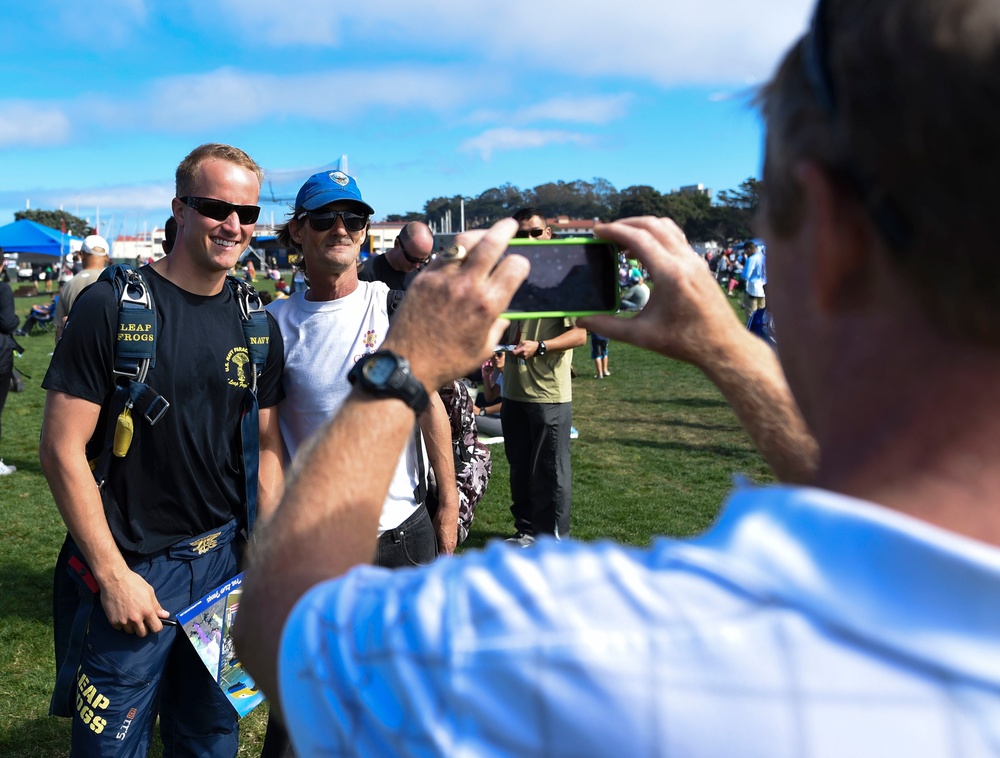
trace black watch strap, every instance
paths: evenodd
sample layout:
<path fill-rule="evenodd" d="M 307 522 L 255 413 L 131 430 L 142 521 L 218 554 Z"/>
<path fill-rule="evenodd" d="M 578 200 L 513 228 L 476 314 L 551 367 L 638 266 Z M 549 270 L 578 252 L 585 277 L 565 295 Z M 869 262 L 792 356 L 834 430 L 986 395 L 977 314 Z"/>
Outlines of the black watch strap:
<path fill-rule="evenodd" d="M 401 399 L 419 415 L 426 409 L 429 403 L 429 396 L 423 384 L 412 375 L 408 361 L 396 353 L 386 350 L 380 350 L 362 357 L 349 372 L 348 377 L 351 384 L 360 387 L 373 396 L 382 398 L 387 397 Z"/>
<path fill-rule="evenodd" d="M 544 341 L 538 341 L 538 355 L 542 356 L 546 355 L 547 351 L 546 345 Z"/>

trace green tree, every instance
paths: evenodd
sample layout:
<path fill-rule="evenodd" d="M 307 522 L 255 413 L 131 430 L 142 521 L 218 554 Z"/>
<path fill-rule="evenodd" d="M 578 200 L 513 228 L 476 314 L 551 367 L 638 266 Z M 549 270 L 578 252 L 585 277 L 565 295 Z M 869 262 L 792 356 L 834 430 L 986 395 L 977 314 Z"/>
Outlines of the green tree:
<path fill-rule="evenodd" d="M 615 218 L 623 218 L 635 216 L 665 216 L 665 207 L 663 195 L 651 186 L 645 185 L 637 185 L 623 189 L 619 195 L 619 207 Z"/>
<path fill-rule="evenodd" d="M 761 183 L 755 177 L 749 177 L 739 185 L 737 190 L 725 190 L 718 193 L 718 201 L 720 205 L 741 209 L 753 214 L 757 211 L 760 201 L 760 191 Z"/>
<path fill-rule="evenodd" d="M 716 237 L 727 242 L 752 237 L 752 222 L 760 203 L 760 182 L 753 177 L 749 177 L 740 184 L 738 189 L 718 192 L 718 204 L 716 214 L 719 231 Z"/>
<path fill-rule="evenodd" d="M 85 237 L 96 232 L 85 220 L 61 210 L 30 209 L 30 210 L 19 211 L 14 214 L 15 221 L 26 219 L 60 231 L 65 228 L 66 233 L 78 237 Z"/>
<path fill-rule="evenodd" d="M 425 221 L 426 217 L 422 212 L 410 211 L 404 214 L 389 214 L 385 217 L 387 222 L 398 222 Z"/>

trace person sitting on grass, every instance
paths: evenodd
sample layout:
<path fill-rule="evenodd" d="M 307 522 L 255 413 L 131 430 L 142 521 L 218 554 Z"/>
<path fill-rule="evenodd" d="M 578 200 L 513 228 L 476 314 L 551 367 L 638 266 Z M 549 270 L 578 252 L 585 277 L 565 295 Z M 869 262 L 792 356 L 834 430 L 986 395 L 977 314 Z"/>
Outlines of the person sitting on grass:
<path fill-rule="evenodd" d="M 503 373 L 505 363 L 506 351 L 494 351 L 490 359 L 482 365 L 482 391 L 477 394 L 474 406 L 474 411 L 476 415 L 476 423 L 479 436 L 489 438 L 503 438 L 501 418 Z"/>
<path fill-rule="evenodd" d="M 53 321 L 55 311 L 59 295 L 57 293 L 48 304 L 40 305 L 32 305 L 28 315 L 23 326 L 15 332 L 16 336 L 24 337 L 29 335 L 35 326 L 50 323 Z"/>

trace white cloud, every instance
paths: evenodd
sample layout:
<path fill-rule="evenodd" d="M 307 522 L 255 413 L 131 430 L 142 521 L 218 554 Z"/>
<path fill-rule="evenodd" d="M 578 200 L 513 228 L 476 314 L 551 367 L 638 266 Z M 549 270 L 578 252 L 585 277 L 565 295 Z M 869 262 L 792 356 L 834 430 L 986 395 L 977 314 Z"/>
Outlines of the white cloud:
<path fill-rule="evenodd" d="M 163 78 L 152 83 L 138 102 L 104 100 L 100 108 L 91 108 L 88 112 L 99 114 L 103 126 L 110 128 L 154 128 L 165 132 L 188 133 L 291 118 L 306 118 L 328 123 L 341 123 L 367 116 L 377 117 L 402 110 L 443 111 L 459 107 L 479 84 L 450 69 L 425 66 L 409 66 L 376 70 L 345 70 L 289 76 L 256 73 L 227 68 L 204 73 Z M 92 95 L 87 102 L 96 102 Z"/>
<path fill-rule="evenodd" d="M 66 141 L 70 134 L 70 120 L 60 107 L 20 101 L 0 101 L 0 147 L 33 146 L 58 144 Z"/>
<path fill-rule="evenodd" d="M 603 125 L 626 115 L 627 109 L 634 97 L 630 94 L 581 97 L 560 97 L 522 108 L 513 114 L 512 121 L 518 124 L 527 124 L 542 121 L 557 121 Z"/>
<path fill-rule="evenodd" d="M 309 0 L 292 4 L 277 4 L 267 0 L 225 0 L 233 6 L 232 22 L 245 24 L 248 31 L 266 29 L 266 40 L 275 45 L 338 47 L 369 42 L 398 50 L 461 54 L 494 62 L 515 71 L 547 70 L 591 76 L 624 76 L 650 80 L 661 85 L 757 82 L 768 76 L 782 53 L 804 29 L 814 0 L 701 0 L 697 3 L 674 0 L 634 0 L 611 6 L 604 0 L 508 0 L 502 8 L 473 3 L 457 4 L 450 0 L 427 0 L 415 6 L 410 0 L 372 0 L 362 5 L 334 5 L 322 0 Z"/>
<path fill-rule="evenodd" d="M 232 25 L 240 25 L 251 31 L 264 43 L 275 47 L 292 46 L 337 46 L 340 42 L 341 17 L 347 15 L 329 0 L 296 0 L 290 3 L 260 2 L 253 0 L 220 0 L 211 6 L 213 19 L 222 14 Z"/>
<path fill-rule="evenodd" d="M 560 130 L 537 130 L 502 127 L 488 130 L 479 135 L 463 142 L 460 149 L 467 152 L 477 153 L 485 160 L 489 160 L 494 152 L 500 150 L 512 150 L 541 148 L 549 145 L 570 143 L 580 145 L 592 143 L 592 138 L 586 135 Z"/>

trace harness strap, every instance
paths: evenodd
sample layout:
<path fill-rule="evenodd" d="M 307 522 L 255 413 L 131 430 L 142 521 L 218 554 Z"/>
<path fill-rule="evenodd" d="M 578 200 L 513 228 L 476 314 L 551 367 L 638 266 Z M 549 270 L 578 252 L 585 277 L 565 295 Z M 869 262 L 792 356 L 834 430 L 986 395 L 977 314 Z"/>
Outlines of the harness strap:
<path fill-rule="evenodd" d="M 114 351 L 114 374 L 144 383 L 148 369 L 155 366 L 156 326 L 156 316 L 150 291 L 142 277 L 135 269 L 123 264 L 116 264 L 103 271 L 100 278 L 111 281 L 119 300 L 118 326 Z"/>
<path fill-rule="evenodd" d="M 257 515 L 259 456 L 259 405 L 256 393 L 258 378 L 264 369 L 269 352 L 270 328 L 265 310 L 256 290 L 246 282 L 234 277 L 228 277 L 227 281 L 240 308 L 241 322 L 249 357 L 253 367 L 248 390 L 243 399 L 240 428 L 245 482 L 245 521 L 242 532 L 249 542 L 253 533 Z"/>
<path fill-rule="evenodd" d="M 63 659 L 57 662 L 58 667 L 55 687 L 50 703 L 49 714 L 53 716 L 68 717 L 73 716 L 77 675 L 82 658 L 84 642 L 99 589 L 96 580 L 85 563 L 66 543 L 57 563 L 57 573 L 61 564 L 65 566 L 68 576 L 63 575 L 63 581 L 67 581 L 75 586 L 78 592 L 78 604 L 70 626 Z"/>
<path fill-rule="evenodd" d="M 249 541 L 253 532 L 257 515 L 257 503 L 258 491 L 257 484 L 259 465 L 259 411 L 257 398 L 255 392 L 249 391 L 244 395 L 243 407 L 241 415 L 241 437 L 246 488 L 245 498 L 246 504 L 246 514 L 244 530 L 244 537 Z"/>

